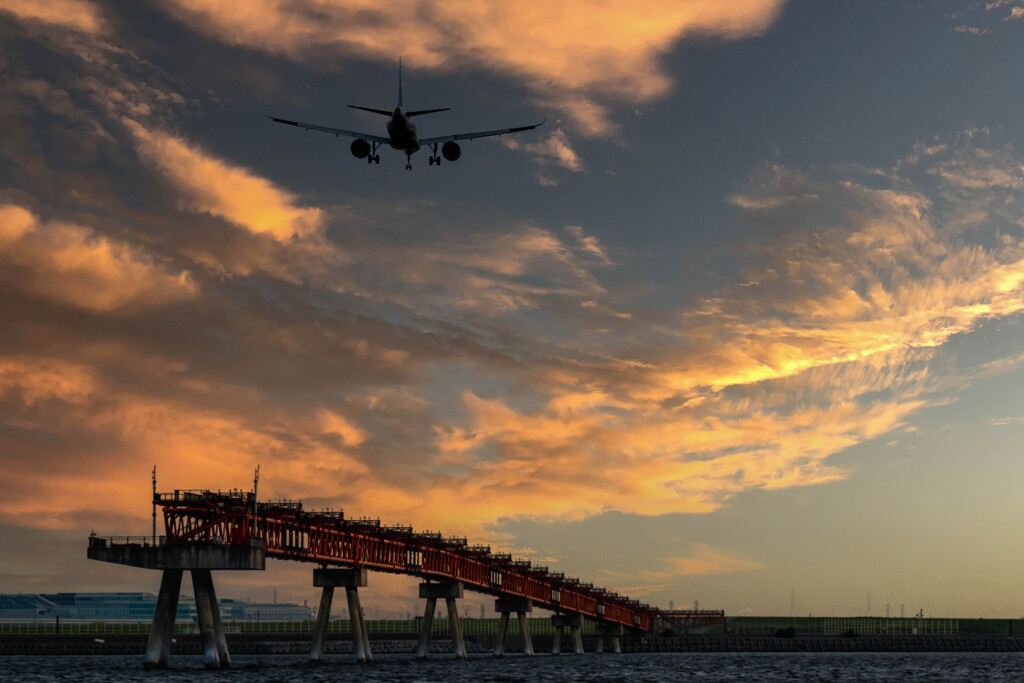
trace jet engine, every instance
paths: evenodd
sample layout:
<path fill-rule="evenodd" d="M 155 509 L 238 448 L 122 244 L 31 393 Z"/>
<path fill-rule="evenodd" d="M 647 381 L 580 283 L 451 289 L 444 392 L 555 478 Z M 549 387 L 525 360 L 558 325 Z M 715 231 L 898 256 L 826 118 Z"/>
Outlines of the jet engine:
<path fill-rule="evenodd" d="M 357 158 L 361 159 L 366 158 L 370 155 L 371 149 L 370 143 L 362 139 L 355 139 L 351 145 L 351 153 Z"/>
<path fill-rule="evenodd" d="M 461 148 L 455 141 L 447 141 L 442 147 L 442 153 L 445 159 L 451 162 L 458 160 L 461 156 Z"/>

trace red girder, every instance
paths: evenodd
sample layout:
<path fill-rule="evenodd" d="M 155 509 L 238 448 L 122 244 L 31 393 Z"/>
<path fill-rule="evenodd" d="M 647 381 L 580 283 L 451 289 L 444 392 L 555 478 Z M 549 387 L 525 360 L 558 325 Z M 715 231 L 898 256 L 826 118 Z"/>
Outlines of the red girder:
<path fill-rule="evenodd" d="M 548 571 L 543 567 L 531 567 L 530 562 L 512 561 L 508 555 L 490 554 L 488 549 L 466 547 L 465 539 L 443 539 L 434 534 L 416 534 L 409 528 L 380 528 L 376 520 L 345 521 L 335 514 L 303 513 L 300 503 L 260 505 L 254 518 L 251 493 L 176 492 L 157 496 L 155 502 L 163 506 L 167 543 L 227 544 L 251 542 L 255 537 L 262 540 L 268 557 L 316 563 L 359 567 L 429 579 L 461 581 L 468 589 L 493 595 L 529 598 L 541 607 L 562 612 L 579 613 L 598 621 L 621 624 L 647 631 L 660 610 Z"/>

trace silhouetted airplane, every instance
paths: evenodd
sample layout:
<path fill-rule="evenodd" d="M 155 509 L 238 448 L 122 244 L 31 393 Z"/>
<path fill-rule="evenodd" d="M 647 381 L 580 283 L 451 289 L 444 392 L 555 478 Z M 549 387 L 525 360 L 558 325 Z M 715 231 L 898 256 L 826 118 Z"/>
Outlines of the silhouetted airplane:
<path fill-rule="evenodd" d="M 403 106 L 400 58 L 399 65 L 398 106 L 392 111 L 349 105 L 349 107 L 391 117 L 387 124 L 388 137 L 282 119 L 268 116 L 272 121 L 295 126 L 305 129 L 324 132 L 356 138 L 351 145 L 351 154 L 360 159 L 366 158 L 369 163 L 379 163 L 378 147 L 385 144 L 405 152 L 407 159 L 406 170 L 412 169 L 411 156 L 422 147 L 428 147 L 433 151 L 428 163 L 440 165 L 441 158 L 438 154 L 438 145 L 442 145 L 441 154 L 449 161 L 457 161 L 461 156 L 461 148 L 456 141 L 521 132 L 537 128 L 545 123 L 494 130 L 466 133 L 420 139 L 417 135 L 415 124 L 411 121 L 412 117 L 450 110 L 445 108 L 404 112 Z"/>

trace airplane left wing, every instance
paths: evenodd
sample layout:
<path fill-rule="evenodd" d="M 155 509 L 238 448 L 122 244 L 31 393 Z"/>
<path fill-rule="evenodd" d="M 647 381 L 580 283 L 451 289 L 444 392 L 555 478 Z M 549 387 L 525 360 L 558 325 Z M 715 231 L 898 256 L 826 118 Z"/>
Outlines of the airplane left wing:
<path fill-rule="evenodd" d="M 281 119 L 267 115 L 272 121 L 295 126 L 308 130 L 324 132 L 334 134 L 336 137 L 340 135 L 367 140 L 383 144 L 389 144 L 390 138 L 370 134 L 322 126 L 300 122 Z"/>
<path fill-rule="evenodd" d="M 452 141 L 471 139 L 515 133 L 537 128 L 545 123 L 546 120 L 536 124 L 524 126 L 478 132 L 455 134 L 451 135 L 420 139 L 420 143 L 424 145 L 432 145 Z"/>

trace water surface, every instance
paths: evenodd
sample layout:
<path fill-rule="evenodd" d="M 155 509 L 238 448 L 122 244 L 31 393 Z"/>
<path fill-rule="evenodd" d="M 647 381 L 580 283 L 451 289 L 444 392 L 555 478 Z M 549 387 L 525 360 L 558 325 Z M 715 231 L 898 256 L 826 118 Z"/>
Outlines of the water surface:
<path fill-rule="evenodd" d="M 401 681 L 410 683 L 460 681 L 488 681 L 538 683 L 573 680 L 606 682 L 631 681 L 896 681 L 1024 681 L 1024 655 L 1017 653 L 754 653 L 646 654 L 613 655 L 509 656 L 499 659 L 488 656 L 471 657 L 467 662 L 439 656 L 423 662 L 406 655 L 381 655 L 371 665 L 360 665 L 343 656 L 330 657 L 317 666 L 296 655 L 242 655 L 233 658 L 235 666 L 231 670 L 205 671 L 198 656 L 172 656 L 172 667 L 165 671 L 143 671 L 141 656 L 26 656 L 0 657 L 0 681 L 142 681 L 166 683 L 181 681 Z"/>

